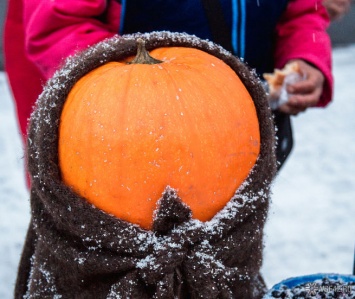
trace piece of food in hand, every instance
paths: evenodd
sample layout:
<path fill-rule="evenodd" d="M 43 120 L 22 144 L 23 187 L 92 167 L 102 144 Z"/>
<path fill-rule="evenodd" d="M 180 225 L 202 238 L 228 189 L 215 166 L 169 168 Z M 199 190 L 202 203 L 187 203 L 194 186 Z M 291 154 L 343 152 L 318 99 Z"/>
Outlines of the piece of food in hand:
<path fill-rule="evenodd" d="M 298 62 L 292 62 L 285 65 L 284 69 L 275 69 L 273 73 L 264 73 L 263 76 L 267 83 L 269 88 L 269 102 L 272 109 L 276 109 L 280 106 L 288 101 L 289 94 L 287 93 L 286 88 L 287 84 L 291 84 L 296 82 L 302 80 L 302 73 L 299 66 Z"/>

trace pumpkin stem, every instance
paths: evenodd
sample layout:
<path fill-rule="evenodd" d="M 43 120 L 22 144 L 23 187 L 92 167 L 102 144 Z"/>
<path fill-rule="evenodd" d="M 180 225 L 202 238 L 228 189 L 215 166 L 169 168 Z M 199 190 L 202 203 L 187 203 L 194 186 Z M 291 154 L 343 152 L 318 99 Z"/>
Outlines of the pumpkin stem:
<path fill-rule="evenodd" d="M 145 42 L 142 38 L 138 38 L 137 41 L 137 53 L 135 58 L 130 62 L 127 63 L 130 64 L 158 64 L 163 62 L 163 61 L 156 59 L 150 56 L 148 51 L 146 50 L 145 46 Z"/>

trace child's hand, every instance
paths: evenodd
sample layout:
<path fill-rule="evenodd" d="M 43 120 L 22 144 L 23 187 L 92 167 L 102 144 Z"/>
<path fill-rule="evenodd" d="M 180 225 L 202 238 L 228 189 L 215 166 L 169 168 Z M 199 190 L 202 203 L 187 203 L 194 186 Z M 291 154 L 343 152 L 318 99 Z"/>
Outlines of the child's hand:
<path fill-rule="evenodd" d="M 323 91 L 324 75 L 316 68 L 302 60 L 294 60 L 299 64 L 300 70 L 302 74 L 303 80 L 289 85 L 287 87 L 287 92 L 289 93 L 289 97 L 288 102 L 280 106 L 279 109 L 282 112 L 289 114 L 296 115 L 299 113 L 305 111 L 309 107 L 315 106 L 318 102 Z"/>
<path fill-rule="evenodd" d="M 323 3 L 323 4 L 327 10 L 331 20 L 333 20 L 332 21 L 340 18 L 349 11 L 351 3 L 351 0 L 324 0 Z"/>

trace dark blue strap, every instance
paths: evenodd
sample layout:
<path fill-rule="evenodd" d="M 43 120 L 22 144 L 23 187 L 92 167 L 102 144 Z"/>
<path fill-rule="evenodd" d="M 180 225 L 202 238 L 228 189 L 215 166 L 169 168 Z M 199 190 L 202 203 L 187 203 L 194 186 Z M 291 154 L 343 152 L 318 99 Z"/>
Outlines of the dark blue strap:
<path fill-rule="evenodd" d="M 222 46 L 226 49 L 232 52 L 233 48 L 232 49 L 231 36 L 231 28 L 227 24 L 225 18 L 220 1 L 221 0 L 200 0 L 202 1 L 205 12 L 208 22 L 213 41 L 218 44 Z"/>

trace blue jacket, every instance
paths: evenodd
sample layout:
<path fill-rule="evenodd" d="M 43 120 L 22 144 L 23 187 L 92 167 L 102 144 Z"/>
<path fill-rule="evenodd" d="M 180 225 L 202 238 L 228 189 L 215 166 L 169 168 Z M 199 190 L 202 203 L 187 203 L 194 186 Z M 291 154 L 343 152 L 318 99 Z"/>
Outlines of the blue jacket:
<path fill-rule="evenodd" d="M 288 0 L 220 0 L 221 5 L 226 24 L 230 29 L 230 37 L 231 49 L 233 53 L 246 61 L 250 67 L 255 68 L 258 73 L 269 72 L 273 70 L 273 50 L 274 30 L 277 23 L 287 4 Z M 126 33 L 160 31 L 165 30 L 176 32 L 184 32 L 195 35 L 201 38 L 206 39 L 213 40 L 209 25 L 202 2 L 199 0 L 126 0 L 122 0 L 122 12 L 121 19 L 120 34 Z"/>

